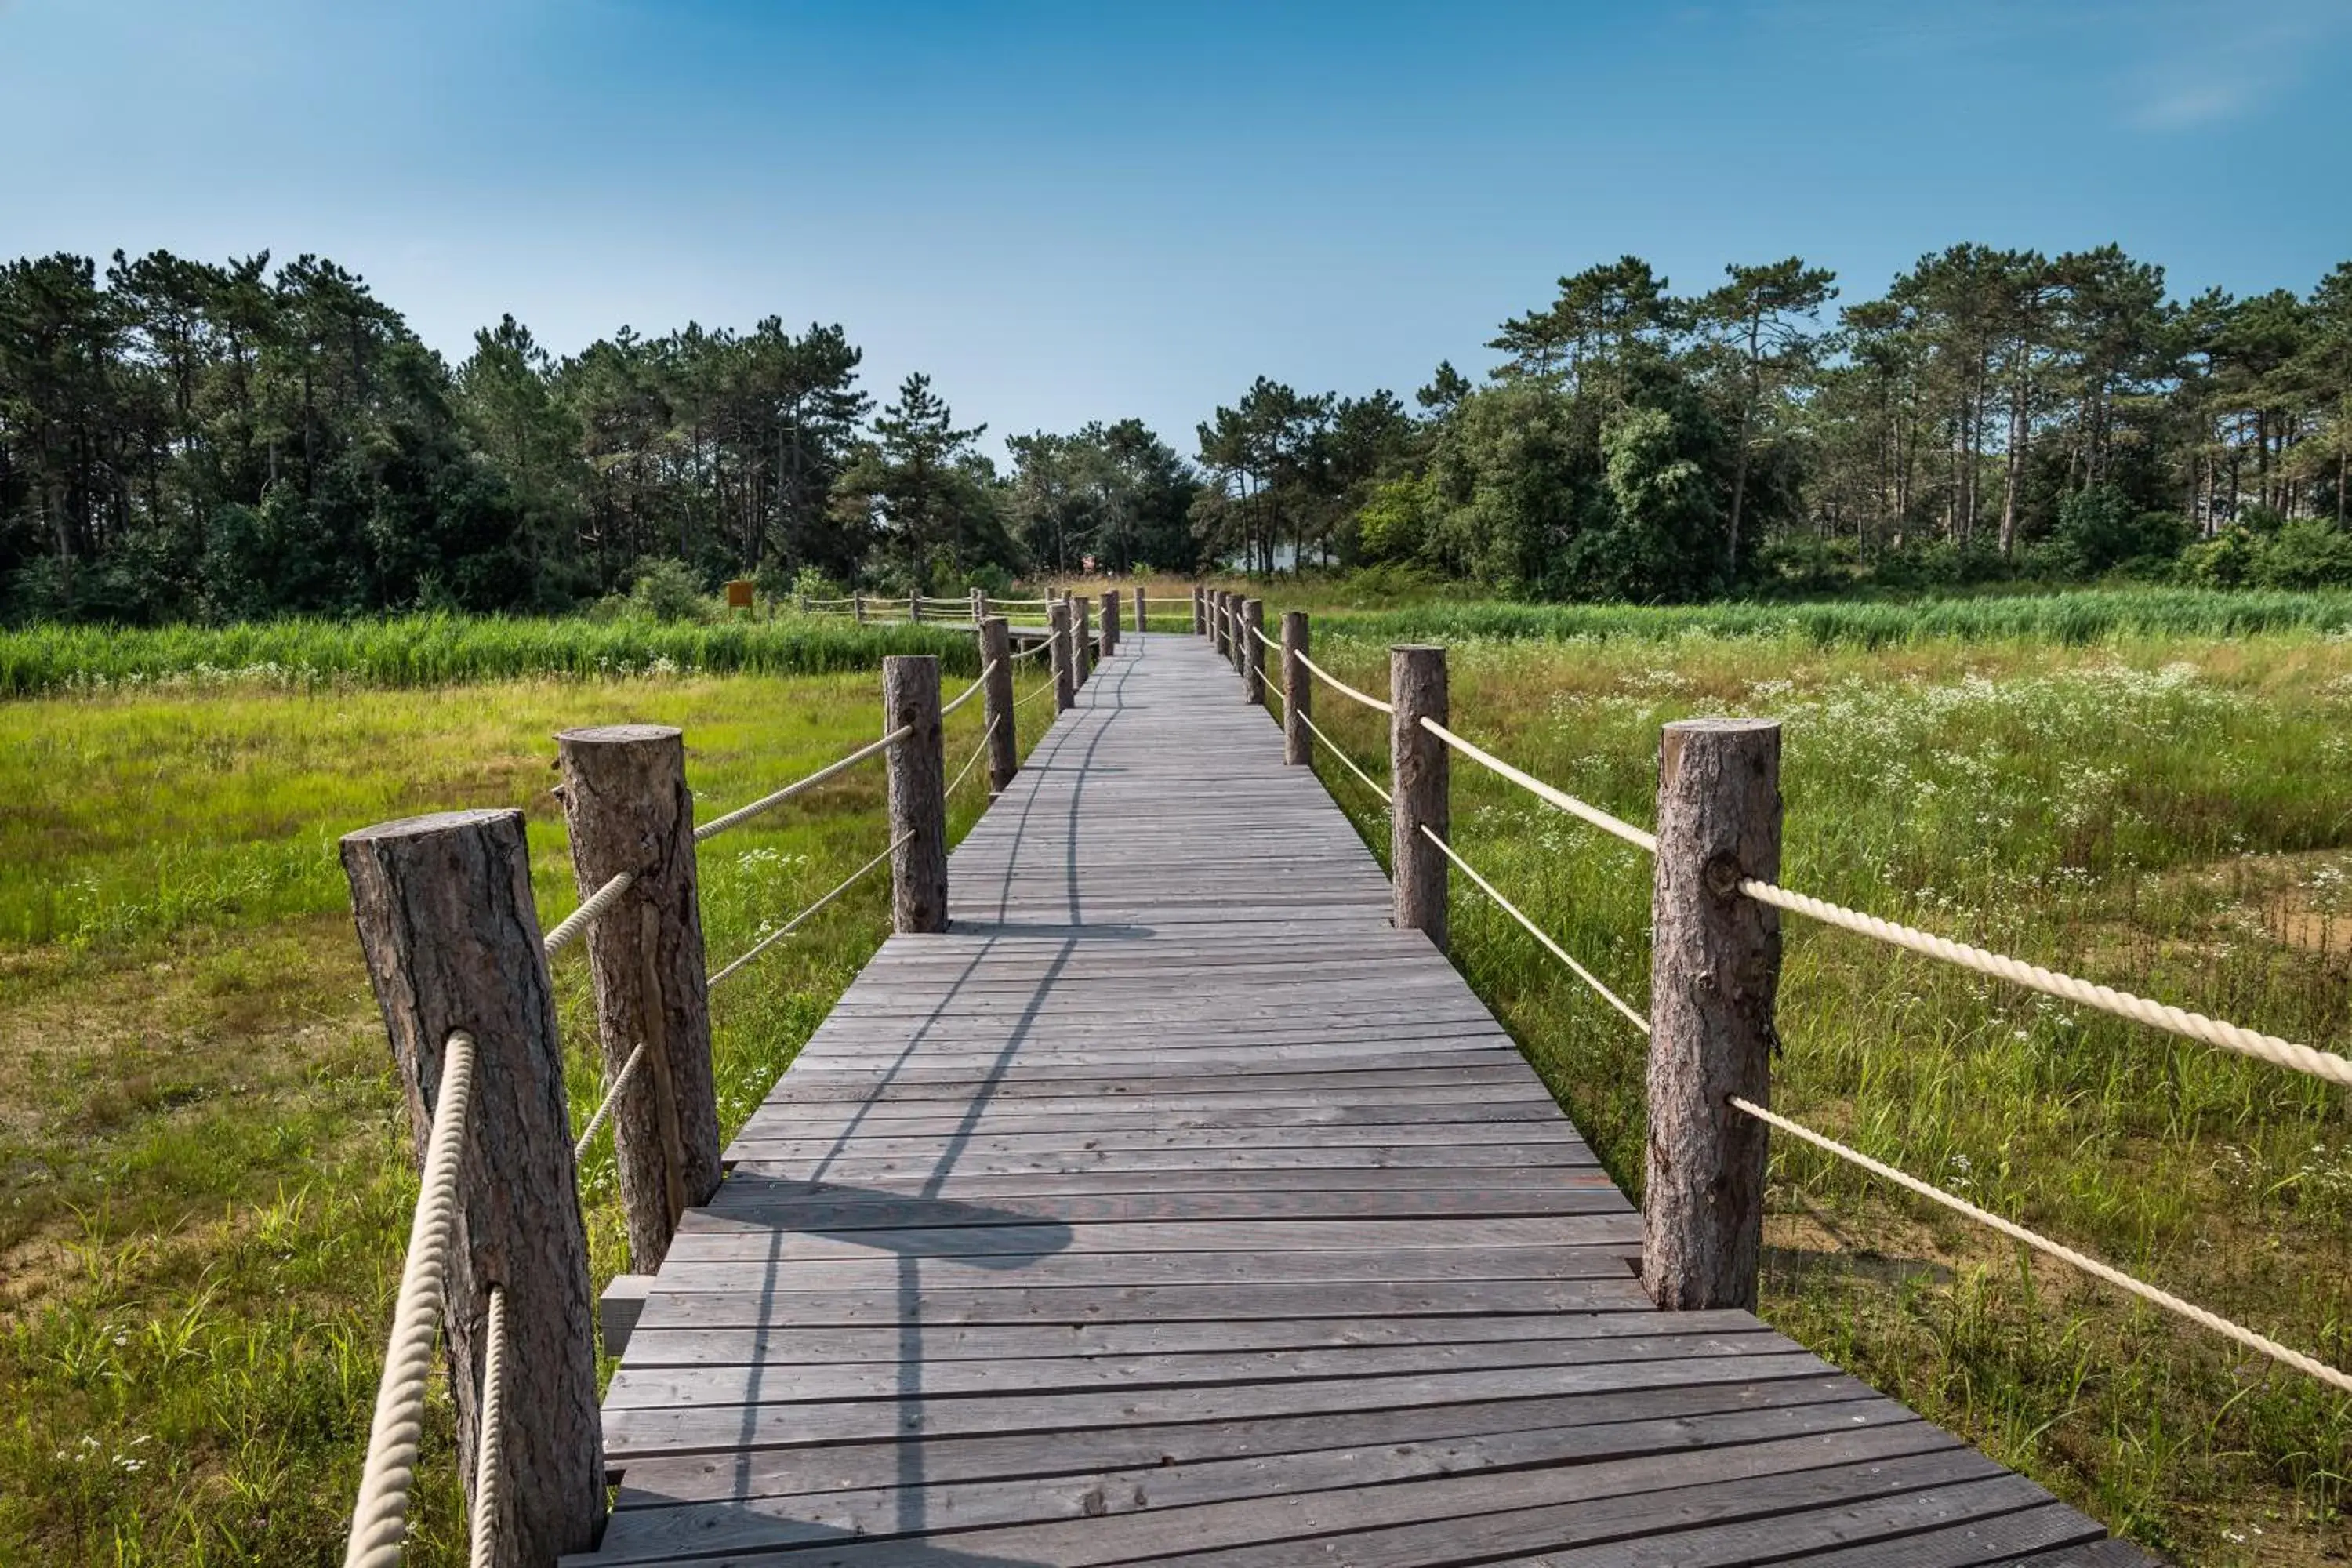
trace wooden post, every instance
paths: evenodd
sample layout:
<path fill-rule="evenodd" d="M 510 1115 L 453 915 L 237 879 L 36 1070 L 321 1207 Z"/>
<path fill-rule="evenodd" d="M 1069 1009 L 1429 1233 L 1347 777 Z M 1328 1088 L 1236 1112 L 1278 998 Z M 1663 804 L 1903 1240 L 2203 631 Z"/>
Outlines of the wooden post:
<path fill-rule="evenodd" d="M 646 1061 L 611 1115 L 633 1269 L 656 1271 L 684 1209 L 709 1201 L 722 1176 L 706 985 L 707 962 L 699 915 L 692 799 L 685 780 L 683 734 L 668 725 L 624 725 L 566 731 L 558 735 L 561 788 L 578 892 L 584 900 L 622 871 L 635 877 L 630 888 L 583 933 L 593 984 L 605 1080 L 615 1081 L 640 1043 L 646 1047 Z"/>
<path fill-rule="evenodd" d="M 794 611 L 796 615 L 806 615 L 806 595 L 796 591 L 793 596 Z"/>
<path fill-rule="evenodd" d="M 1069 606 L 1065 601 L 1055 600 L 1047 605 L 1049 659 L 1055 688 L 1056 711 L 1066 711 L 1073 707 L 1076 682 L 1072 662 Z"/>
<path fill-rule="evenodd" d="M 863 592 L 854 592 L 852 597 L 856 624 L 864 625 L 866 619 Z"/>
<path fill-rule="evenodd" d="M 910 623 L 919 623 L 922 618 L 922 610 L 920 592 L 919 588 L 910 590 L 908 597 L 908 618 Z"/>
<path fill-rule="evenodd" d="M 970 590 L 972 622 L 977 626 L 988 616 L 987 597 L 984 589 L 975 586 Z"/>
<path fill-rule="evenodd" d="M 1293 609 L 1283 614 L 1280 636 L 1283 655 L 1281 674 L 1284 696 L 1285 760 L 1288 765 L 1307 765 L 1312 763 L 1312 736 L 1307 722 L 1311 717 L 1312 678 L 1300 659 L 1309 648 L 1307 613 Z"/>
<path fill-rule="evenodd" d="M 1223 590 L 1215 590 L 1212 604 L 1212 618 L 1213 644 L 1218 653 L 1229 660 L 1231 657 L 1231 633 L 1229 605 L 1230 594 Z"/>
<path fill-rule="evenodd" d="M 1423 931 L 1441 952 L 1447 942 L 1447 861 L 1440 849 L 1421 835 L 1424 826 L 1443 839 L 1450 835 L 1449 757 L 1444 743 L 1419 726 L 1424 716 L 1442 725 L 1447 721 L 1448 701 L 1444 648 L 1432 646 L 1395 646 L 1391 651 L 1391 787 L 1392 923 L 1398 928 Z"/>
<path fill-rule="evenodd" d="M 1757 1303 L 1768 1144 L 1767 1127 L 1727 1105 L 1732 1095 L 1768 1106 L 1780 950 L 1780 912 L 1738 892 L 1741 879 L 1776 880 L 1780 868 L 1780 724 L 1774 720 L 1691 720 L 1664 725 L 1659 759 L 1644 1224 L 1644 1285 L 1663 1310 L 1754 1309 Z"/>
<path fill-rule="evenodd" d="M 1094 674 L 1095 658 L 1090 605 L 1086 597 L 1080 596 L 1072 601 L 1076 618 L 1072 662 L 1076 682 L 1082 686 Z"/>
<path fill-rule="evenodd" d="M 1134 606 L 1133 630 L 1139 635 L 1149 631 L 1146 590 L 1139 581 L 1133 588 L 1132 595 Z"/>
<path fill-rule="evenodd" d="M 1002 794 L 1011 784 L 1018 768 L 1013 673 L 1009 624 L 1004 617 L 992 616 L 980 622 L 979 642 L 983 668 L 989 670 L 982 691 L 984 721 L 989 727 L 989 771 L 991 795 Z"/>
<path fill-rule="evenodd" d="M 1244 596 L 1237 591 L 1227 595 L 1227 607 L 1230 644 L 1229 656 L 1237 675 L 1246 676 L 1246 637 L 1243 619 Z"/>
<path fill-rule="evenodd" d="M 1120 628 L 1119 607 L 1120 596 L 1116 588 L 1106 590 L 1102 595 L 1103 622 L 1101 637 L 1101 653 L 1105 658 L 1116 654 Z"/>
<path fill-rule="evenodd" d="M 446 813 L 378 825 L 346 836 L 341 844 L 362 954 L 390 1039 L 420 1161 L 439 1105 L 447 1037 L 462 1029 L 476 1041 L 470 1105 L 456 1183 L 456 1218 L 446 1281 L 443 1338 L 456 1415 L 459 1470 L 470 1495 L 479 1442 L 489 1293 L 494 1285 L 505 1295 L 504 1469 L 495 1559 L 504 1568 L 545 1563 L 593 1546 L 604 1513 L 605 1474 L 596 1379 L 594 1314 L 551 985 L 531 895 L 523 814 L 494 809 Z"/>
<path fill-rule="evenodd" d="M 1264 605 L 1262 599 L 1249 598 L 1242 605 L 1241 640 L 1244 657 L 1243 697 L 1245 703 L 1262 707 L 1265 704 L 1264 645 L 1260 640 L 1264 621 Z"/>
<path fill-rule="evenodd" d="M 939 662 L 936 656 L 886 656 L 883 668 L 884 721 L 887 731 L 908 726 L 912 731 L 886 752 L 888 817 L 893 841 L 905 837 L 892 852 L 893 930 L 899 932 L 940 932 L 947 929 L 947 860 L 943 749 Z"/>
<path fill-rule="evenodd" d="M 1192 588 L 1192 630 L 1195 636 L 1205 636 L 1208 631 L 1204 586 L 1196 584 Z"/>

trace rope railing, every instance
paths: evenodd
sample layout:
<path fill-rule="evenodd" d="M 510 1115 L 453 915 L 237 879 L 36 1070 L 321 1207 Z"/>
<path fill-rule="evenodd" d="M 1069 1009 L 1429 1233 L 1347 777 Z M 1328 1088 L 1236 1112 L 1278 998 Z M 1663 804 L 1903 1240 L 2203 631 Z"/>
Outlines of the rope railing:
<path fill-rule="evenodd" d="M 1437 833 L 1425 824 L 1420 826 L 1420 834 L 1441 851 L 1444 857 L 1474 882 L 1483 892 L 1597 994 L 1628 1020 L 1645 1037 L 1652 1033 L 1649 1021 L 1532 921 Z"/>
<path fill-rule="evenodd" d="M 751 948 L 709 978 L 705 988 L 712 991 L 840 897 L 863 878 L 886 862 L 895 851 L 913 836 L 903 832 L 894 837 L 887 847 L 774 931 L 761 939 Z"/>
<path fill-rule="evenodd" d="M 447 1036 L 438 1096 L 415 1214 L 345 1557 L 345 1568 L 393 1568 L 401 1556 L 436 1334 L 445 1302 L 446 1280 L 455 1226 L 457 1182 L 472 1090 L 476 1044 L 471 1035 L 459 1030 Z"/>
<path fill-rule="evenodd" d="M 1053 682 L 1047 681 L 1040 684 L 1024 696 L 1016 700 L 1013 706 L 1016 710 L 1024 707 L 1040 697 L 1053 692 L 1055 689 Z"/>
<path fill-rule="evenodd" d="M 1374 780 L 1362 769 L 1304 711 L 1297 715 L 1312 734 L 1323 743 L 1341 763 L 1381 799 L 1384 805 L 1392 805 L 1392 797 L 1390 792 Z"/>
<path fill-rule="evenodd" d="M 504 1477 L 503 1443 L 505 1422 L 505 1365 L 508 1351 L 506 1292 L 502 1286 L 492 1285 L 488 1293 L 487 1331 L 479 1414 L 479 1434 L 473 1498 L 469 1568 L 494 1568 L 500 1491 Z"/>
<path fill-rule="evenodd" d="M 950 798 L 988 752 L 990 742 L 1003 721 L 1001 716 L 991 721 L 973 751 L 946 786 L 943 794 Z"/>
<path fill-rule="evenodd" d="M 984 665 L 978 678 L 963 691 L 941 707 L 940 713 L 942 719 L 953 713 L 982 692 L 989 677 L 999 666 L 992 658 Z"/>
<path fill-rule="evenodd" d="M 912 726 L 901 726 L 872 742 L 779 790 L 693 829 L 693 837 L 698 844 L 767 811 L 878 754 L 912 733 Z"/>
<path fill-rule="evenodd" d="M 1564 812 L 1646 851 L 1656 852 L 1656 836 L 1550 785 L 1490 754 L 1436 721 L 1424 718 L 1420 721 L 1423 729 L 1455 751 Z"/>
<path fill-rule="evenodd" d="M 1318 665 L 1302 651 L 1297 654 L 1301 665 L 1326 685 L 1363 706 L 1383 713 L 1394 713 L 1393 705 L 1362 691 L 1339 680 Z"/>
<path fill-rule="evenodd" d="M 615 1106 L 646 1055 L 647 1043 L 640 1041 L 632 1050 L 622 1068 L 610 1083 L 583 1131 L 575 1141 L 573 1154 L 575 1163 L 584 1158 L 595 1137 Z"/>
<path fill-rule="evenodd" d="M 551 960 L 634 885 L 635 874 L 625 871 L 614 875 L 546 933 L 543 940 L 543 952 Z"/>
<path fill-rule="evenodd" d="M 1732 1095 L 1727 1103 L 1746 1114 L 1897 1185 L 2224 1337 L 2304 1373 L 2340 1391 L 2352 1394 L 2352 1375 L 2303 1353 L 1979 1206 L 1742 1098 Z"/>
<path fill-rule="evenodd" d="M 1017 663 L 1035 657 L 1049 650 L 1052 646 L 1052 638 L 1047 637 L 1034 641 L 1026 648 L 1007 656 L 1010 662 Z"/>
<path fill-rule="evenodd" d="M 1758 879 L 1740 880 L 1738 889 L 1758 901 L 1980 973 L 2343 1086 L 2352 1087 L 2352 1059 L 2087 981 L 1789 890 Z"/>

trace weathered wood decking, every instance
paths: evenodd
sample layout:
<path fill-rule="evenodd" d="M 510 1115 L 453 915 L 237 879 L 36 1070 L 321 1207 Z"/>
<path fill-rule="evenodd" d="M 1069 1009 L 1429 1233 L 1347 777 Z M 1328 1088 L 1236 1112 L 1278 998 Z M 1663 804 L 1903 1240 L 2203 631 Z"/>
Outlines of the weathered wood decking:
<path fill-rule="evenodd" d="M 1633 1280 L 1639 1221 L 1485 1007 L 1423 937 L 1389 929 L 1387 883 L 1347 821 L 1200 640 L 1157 635 L 1109 659 L 951 859 L 952 931 L 888 942 L 731 1146 L 732 1173 L 713 1204 L 687 1216 L 605 1401 L 608 1457 L 623 1486 L 595 1564 L 684 1559 L 779 1564 L 2144 1564 L 2094 1523 L 1739 1312 L 1657 1313 Z"/>

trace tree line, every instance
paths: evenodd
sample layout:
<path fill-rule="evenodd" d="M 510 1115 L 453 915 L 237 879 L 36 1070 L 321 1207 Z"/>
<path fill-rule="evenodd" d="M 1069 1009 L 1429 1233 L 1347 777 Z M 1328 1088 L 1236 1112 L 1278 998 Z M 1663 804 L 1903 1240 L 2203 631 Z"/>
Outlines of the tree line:
<path fill-rule="evenodd" d="M 1248 559 L 1392 564 L 1545 599 L 1687 600 L 1728 593 L 2126 574 L 2223 584 L 2352 582 L 2347 510 L 2352 457 L 2352 262 L 2338 266 L 2309 291 L 2170 298 L 2162 268 L 2110 247 L 2059 256 L 1963 244 L 1923 258 L 1881 297 L 1839 307 L 1836 275 L 1797 258 L 1728 268 L 1716 288 L 1678 296 L 1645 260 L 1630 256 L 1560 279 L 1552 300 L 1501 323 L 1488 346 L 1501 360 L 1478 384 L 1442 363 L 1409 413 L 1392 395 L 1305 396 L 1264 380 L 1200 429 L 1212 495 L 1197 511 L 1215 546 Z"/>
<path fill-rule="evenodd" d="M 1965 244 L 1921 258 L 1879 298 L 1840 305 L 1836 276 L 1800 258 L 1727 267 L 1720 285 L 1685 295 L 1634 256 L 1560 278 L 1554 298 L 1499 324 L 1479 380 L 1444 362 L 1415 395 L 1307 393 L 1263 377 L 1198 426 L 1191 458 L 1132 418 L 1011 437 L 1003 470 L 920 374 L 881 406 L 859 385 L 860 352 L 839 325 L 617 333 L 559 359 L 508 316 L 453 366 L 354 274 L 326 259 L 30 257 L 0 268 L 0 616 L 142 623 L 443 606 L 551 613 L 616 592 L 661 563 L 674 575 L 940 591 L 1031 572 L 1375 567 L 1539 598 L 1636 600 L 2122 573 L 2226 584 L 2352 582 L 2352 262 L 2300 293 L 2170 295 L 2162 268 L 2110 247 L 2058 256 Z"/>

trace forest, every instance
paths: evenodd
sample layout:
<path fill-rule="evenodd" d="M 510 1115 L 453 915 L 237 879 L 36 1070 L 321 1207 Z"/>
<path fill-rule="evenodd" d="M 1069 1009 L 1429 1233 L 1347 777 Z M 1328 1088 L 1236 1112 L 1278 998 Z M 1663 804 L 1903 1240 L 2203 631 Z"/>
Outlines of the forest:
<path fill-rule="evenodd" d="M 1010 437 L 1001 466 L 925 375 L 909 375 L 886 403 L 860 384 L 861 353 L 840 324 L 616 332 L 560 358 L 509 315 L 452 366 L 354 273 L 327 259 L 31 257 L 0 268 L 0 619 L 161 625 L 445 608 L 556 614 L 607 598 L 647 576 L 931 591 L 1079 571 L 1359 569 L 1526 599 L 1654 603 L 2130 578 L 2227 586 L 2304 587 L 2352 582 L 2352 261 L 2303 292 L 2173 295 L 2162 268 L 2110 247 L 2054 257 L 1965 243 L 1923 258 L 1876 298 L 1843 303 L 1835 274 L 1799 258 L 1726 268 L 1718 285 L 1686 294 L 1631 255 L 1559 279 L 1556 297 L 1497 325 L 1477 380 L 1444 362 L 1414 394 L 1305 392 L 1264 376 L 1198 426 L 1189 456 L 1133 418 Z"/>

